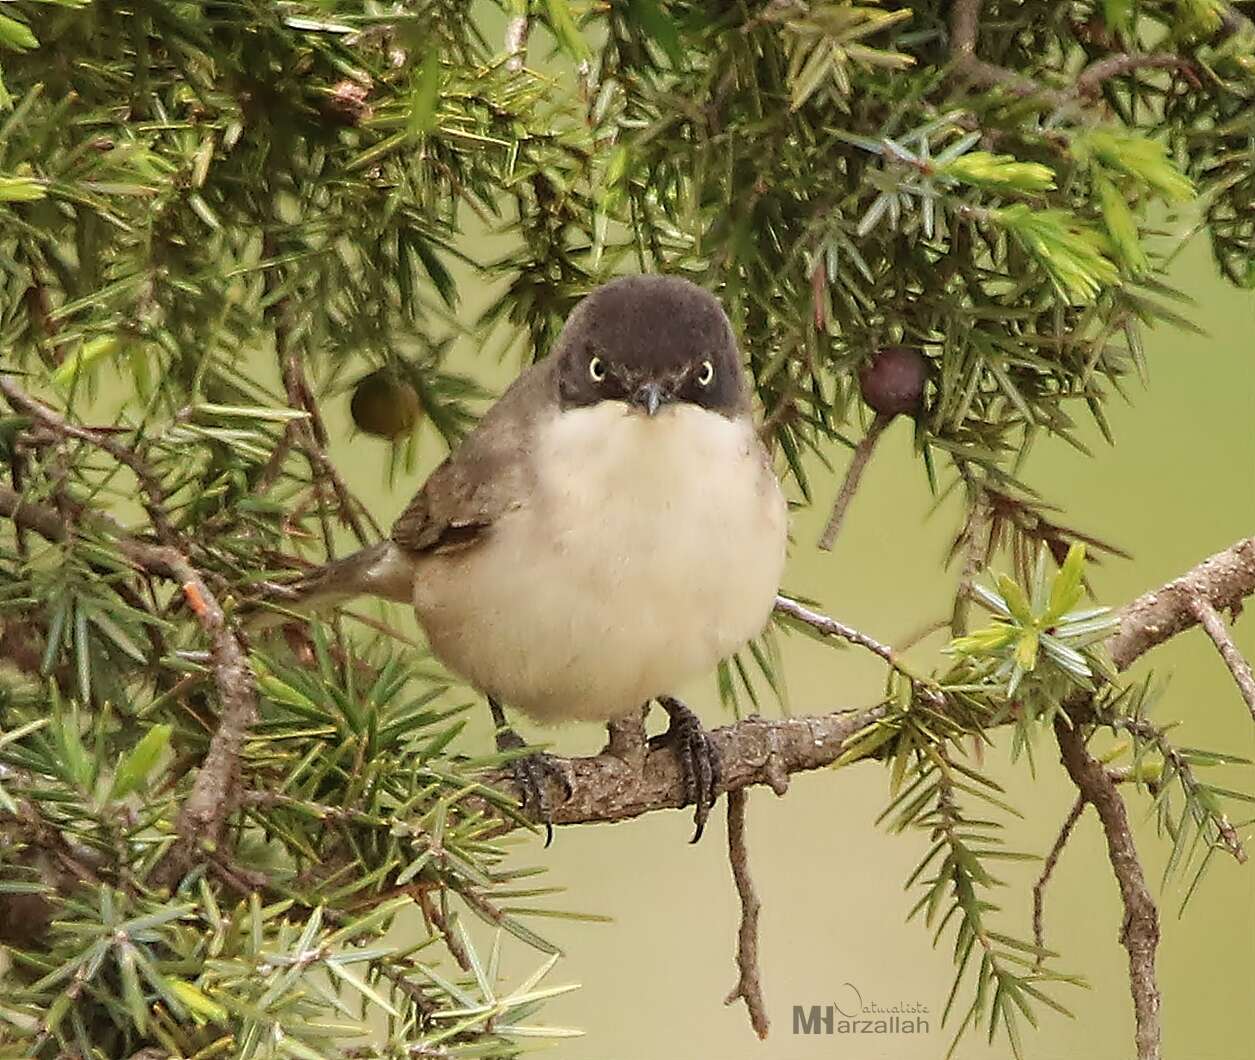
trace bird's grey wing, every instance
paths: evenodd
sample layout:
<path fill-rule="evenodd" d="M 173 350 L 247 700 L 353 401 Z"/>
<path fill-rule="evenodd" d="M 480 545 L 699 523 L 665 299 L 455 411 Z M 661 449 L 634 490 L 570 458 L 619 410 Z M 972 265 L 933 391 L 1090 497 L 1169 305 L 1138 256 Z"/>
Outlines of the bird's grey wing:
<path fill-rule="evenodd" d="M 502 515 L 526 502 L 533 480 L 531 469 L 531 441 L 538 419 L 553 408 L 557 398 L 556 383 L 549 362 L 542 362 L 525 370 L 452 454 L 435 469 L 394 524 L 390 539 L 402 548 L 415 553 L 454 551 L 478 544 Z"/>

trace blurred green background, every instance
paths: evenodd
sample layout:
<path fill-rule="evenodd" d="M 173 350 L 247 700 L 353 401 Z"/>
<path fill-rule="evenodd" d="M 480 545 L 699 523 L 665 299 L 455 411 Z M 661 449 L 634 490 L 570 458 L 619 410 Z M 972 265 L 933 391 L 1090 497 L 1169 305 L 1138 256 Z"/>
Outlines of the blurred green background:
<path fill-rule="evenodd" d="M 749 845 L 761 900 L 762 976 L 773 1026 L 767 1043 L 754 1038 L 742 1007 L 721 1003 L 731 986 L 738 907 L 727 864 L 722 805 L 699 846 L 690 846 L 691 812 L 670 812 L 619 825 L 561 829 L 547 852 L 535 836 L 520 840 L 519 859 L 548 866 L 547 883 L 565 886 L 555 906 L 613 917 L 612 923 L 548 922 L 539 925 L 567 954 L 550 979 L 583 986 L 545 1008 L 545 1021 L 581 1028 L 587 1033 L 555 1047 L 563 1058 L 705 1057 L 786 1060 L 942 1057 L 952 1034 L 938 1025 L 952 977 L 948 940 L 933 950 L 930 931 L 903 918 L 914 901 L 901 886 L 926 846 L 924 835 L 891 836 L 872 823 L 887 800 L 887 774 L 875 763 L 797 777 L 784 799 L 759 788 L 751 795 Z M 1210 336 L 1163 328 L 1148 336 L 1149 388 L 1131 382 L 1132 404 L 1110 406 L 1116 447 L 1089 431 L 1094 460 L 1048 438 L 1038 443 L 1026 471 L 1028 480 L 1064 509 L 1062 521 L 1126 548 L 1134 559 L 1105 561 L 1092 581 L 1100 602 L 1118 605 L 1255 530 L 1255 301 L 1219 281 L 1201 238 L 1181 252 L 1168 279 L 1198 300 L 1191 314 Z M 957 504 L 930 514 L 932 501 L 906 425 L 899 422 L 882 441 L 833 554 L 814 548 L 826 511 L 799 510 L 785 589 L 815 597 L 828 612 L 885 641 L 900 641 L 949 611 L 956 574 L 940 565 L 957 526 Z M 1139 846 L 1160 899 L 1163 934 L 1160 965 L 1166 1055 L 1203 1060 L 1255 1058 L 1255 873 L 1220 856 L 1181 917 L 1182 879 L 1158 887 L 1168 847 L 1156 835 L 1147 798 L 1129 790 Z M 1047 897 L 1046 942 L 1065 956 L 1060 967 L 1086 976 L 1092 987 L 1056 990 L 1075 1020 L 1043 1010 L 1041 1030 L 1024 1039 L 1028 1057 L 1097 1060 L 1132 1055 L 1132 1023 L 1125 951 L 1117 944 L 1122 913 L 1096 821 L 1086 815 L 1062 859 Z M 1195 630 L 1143 660 L 1167 686 L 1157 720 L 1181 719 L 1177 742 L 1255 757 L 1252 721 L 1214 648 Z M 855 649 L 833 650 L 795 636 L 782 638 L 791 711 L 805 714 L 877 700 L 885 677 L 880 662 Z M 421 431 L 418 471 L 388 485 L 388 446 L 352 431 L 347 394 L 326 403 L 338 464 L 386 527 L 444 451 L 433 430 Z M 1005 739 L 987 761 L 1025 817 L 1008 831 L 1011 847 L 1045 855 L 1074 797 L 1050 741 L 1042 741 L 1036 778 L 1007 760 Z M 931 1032 L 923 1035 L 794 1036 L 791 1009 L 850 996 L 847 983 L 880 1006 L 907 1001 L 928 1006 Z M 1040 865 L 1007 863 L 999 927 L 1029 937 L 1030 889 Z M 547 731 L 521 725 L 524 736 L 570 754 L 593 753 L 604 738 L 596 725 Z M 452 363 L 498 393 L 519 367 L 477 356 L 464 337 Z M 683 692 L 710 725 L 726 723 L 712 677 Z M 470 280 L 458 316 L 470 323 L 493 293 Z M 466 744 L 484 751 L 492 741 L 485 709 L 475 709 Z M 1003 1056 L 1008 1048 L 969 1035 L 956 1056 Z M 831 502 L 837 479 L 815 466 L 821 508 Z M 1238 646 L 1255 657 L 1255 618 L 1236 628 Z M 934 637 L 913 651 L 921 665 L 933 665 L 940 642 Z M 516 945 L 506 966 L 520 973 L 538 962 Z M 1232 776 L 1230 785 L 1255 789 L 1255 769 Z"/>

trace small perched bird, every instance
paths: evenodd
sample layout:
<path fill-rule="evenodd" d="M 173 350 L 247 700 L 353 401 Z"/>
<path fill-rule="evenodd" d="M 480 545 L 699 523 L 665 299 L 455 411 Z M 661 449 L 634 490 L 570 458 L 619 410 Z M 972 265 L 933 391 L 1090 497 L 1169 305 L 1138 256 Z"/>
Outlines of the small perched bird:
<path fill-rule="evenodd" d="M 656 700 L 671 717 L 665 736 L 681 760 L 700 835 L 720 783 L 718 757 L 696 715 L 670 693 L 687 681 L 708 672 L 761 631 L 769 617 L 783 568 L 786 542 L 786 505 L 753 421 L 745 375 L 729 320 L 715 297 L 685 279 L 634 275 L 597 288 L 574 309 L 549 357 L 525 370 L 452 454 L 434 471 L 396 521 L 389 540 L 322 568 L 296 586 L 295 608 L 314 609 L 363 593 L 411 603 L 437 657 L 489 698 L 502 749 L 524 746 L 505 723 L 504 703 L 543 723 L 624 718 Z M 548 825 L 544 779 L 556 764 L 542 754 L 514 763 L 523 798 Z"/>

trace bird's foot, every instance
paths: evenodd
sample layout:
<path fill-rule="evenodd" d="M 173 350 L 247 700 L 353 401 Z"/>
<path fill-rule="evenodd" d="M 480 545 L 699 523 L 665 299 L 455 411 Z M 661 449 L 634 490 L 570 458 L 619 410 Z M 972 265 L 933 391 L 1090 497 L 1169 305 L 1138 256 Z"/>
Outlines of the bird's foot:
<path fill-rule="evenodd" d="M 557 779 L 563 790 L 565 799 L 571 798 L 572 786 L 568 774 L 558 758 L 547 753 L 538 751 L 513 758 L 509 765 L 515 783 L 519 790 L 522 809 L 545 827 L 545 847 L 550 846 L 553 836 L 552 806 L 547 791 L 549 778 Z M 496 745 L 499 752 L 512 752 L 525 749 L 528 744 L 509 727 L 497 730 Z"/>
<path fill-rule="evenodd" d="M 679 760 L 685 785 L 685 805 L 691 802 L 695 805 L 695 831 L 691 842 L 695 843 L 701 838 L 709 814 L 718 796 L 722 777 L 719 753 L 708 733 L 696 715 L 682 701 L 670 696 L 662 696 L 656 700 L 670 716 L 670 723 L 666 732 L 650 741 L 651 746 L 670 746 Z"/>

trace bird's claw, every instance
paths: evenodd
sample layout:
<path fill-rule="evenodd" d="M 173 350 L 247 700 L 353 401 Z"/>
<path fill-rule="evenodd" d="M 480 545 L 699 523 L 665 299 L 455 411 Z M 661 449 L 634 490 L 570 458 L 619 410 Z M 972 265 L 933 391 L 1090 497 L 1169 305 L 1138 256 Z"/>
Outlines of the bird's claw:
<path fill-rule="evenodd" d="M 544 826 L 546 835 L 545 848 L 551 844 L 553 836 L 552 807 L 547 792 L 549 778 L 556 778 L 563 789 L 564 800 L 570 798 L 573 790 L 569 776 L 558 758 L 547 753 L 539 751 L 517 757 L 510 762 L 509 767 L 520 794 L 520 803 L 524 811 Z M 499 751 L 516 751 L 527 747 L 525 741 L 509 728 L 498 732 L 496 742 Z"/>
<path fill-rule="evenodd" d="M 719 753 L 709 734 L 695 714 L 683 703 L 673 697 L 660 697 L 658 701 L 670 716 L 670 724 L 666 732 L 650 741 L 651 746 L 669 746 L 677 756 L 681 768 L 685 789 L 685 804 L 695 804 L 695 832 L 690 842 L 695 843 L 700 839 L 711 810 L 719 794 L 722 773 Z"/>

